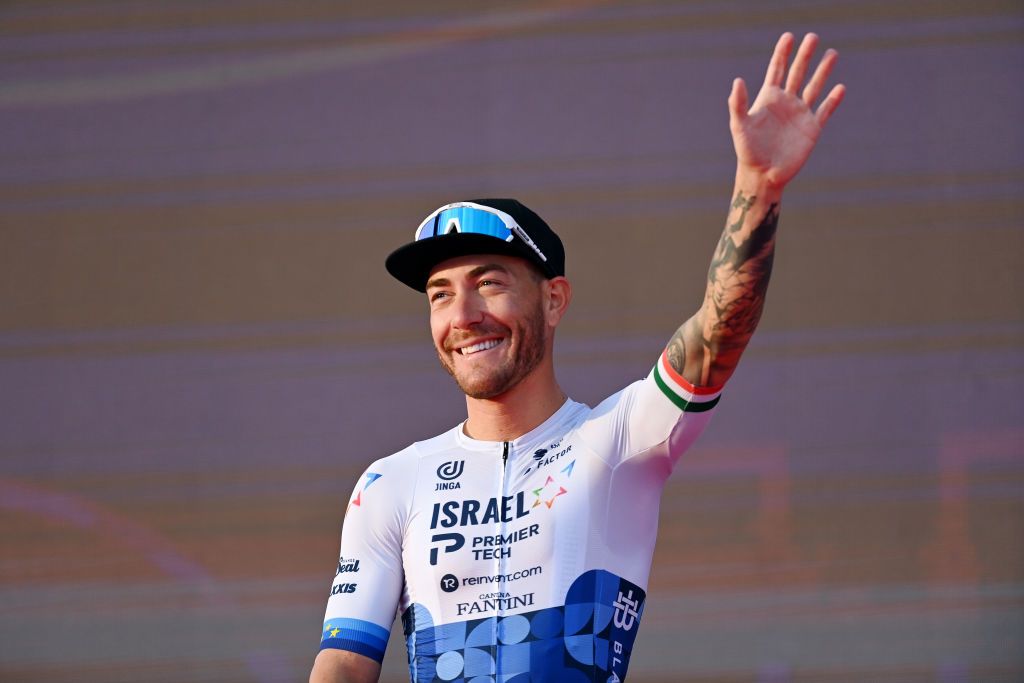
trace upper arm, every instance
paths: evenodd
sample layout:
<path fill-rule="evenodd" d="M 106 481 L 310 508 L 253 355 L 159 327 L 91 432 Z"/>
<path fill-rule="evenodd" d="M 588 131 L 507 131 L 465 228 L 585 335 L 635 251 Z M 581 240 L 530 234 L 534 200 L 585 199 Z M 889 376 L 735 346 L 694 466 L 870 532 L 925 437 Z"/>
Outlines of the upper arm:
<path fill-rule="evenodd" d="M 720 395 L 720 388 L 697 387 L 689 383 L 670 366 L 666 349 L 647 377 L 630 385 L 597 406 L 588 421 L 580 429 L 580 434 L 592 449 L 610 465 L 614 466 L 623 460 L 640 456 L 664 455 L 674 461 L 692 444 L 703 430 Z"/>
<path fill-rule="evenodd" d="M 365 656 L 348 651 L 332 649 L 320 650 L 315 660 L 309 679 L 309 683 L 377 683 L 382 666 L 375 660 Z"/>
<path fill-rule="evenodd" d="M 739 339 L 716 334 L 715 326 L 708 312 L 713 303 L 709 295 L 700 310 L 679 327 L 667 345 L 666 352 L 669 365 L 688 385 L 695 387 L 722 387 L 734 372 L 749 340 L 749 336 Z"/>
<path fill-rule="evenodd" d="M 339 558 L 326 609 L 320 648 L 357 653 L 380 663 L 382 659 L 401 596 L 403 581 L 402 552 L 405 500 L 402 468 L 379 460 L 372 465 L 356 483 L 346 514 L 342 534 Z"/>

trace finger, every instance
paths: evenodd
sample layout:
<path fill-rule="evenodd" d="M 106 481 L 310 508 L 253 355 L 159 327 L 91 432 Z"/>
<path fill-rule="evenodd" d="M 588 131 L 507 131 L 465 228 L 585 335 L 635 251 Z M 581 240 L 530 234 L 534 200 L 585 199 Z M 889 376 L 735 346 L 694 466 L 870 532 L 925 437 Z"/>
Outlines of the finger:
<path fill-rule="evenodd" d="M 823 127 L 844 98 L 846 91 L 844 84 L 836 84 L 814 114 L 820 128 Z"/>
<path fill-rule="evenodd" d="M 743 78 L 736 78 L 733 82 L 732 90 L 728 99 L 728 103 L 731 123 L 738 123 L 746 117 L 748 112 L 748 93 Z"/>
<path fill-rule="evenodd" d="M 838 53 L 833 49 L 827 50 L 803 92 L 802 99 L 809 106 L 813 106 L 813 104 L 821 94 L 835 64 L 838 58 Z"/>
<path fill-rule="evenodd" d="M 785 32 L 779 39 L 776 45 L 767 70 L 764 83 L 765 86 L 772 86 L 781 87 L 786 68 L 787 61 L 792 48 L 794 38 L 791 33 Z"/>
<path fill-rule="evenodd" d="M 812 55 L 818 44 L 819 39 L 817 35 L 813 33 L 807 33 L 800 45 L 788 74 L 785 90 L 791 94 L 796 95 L 804 80 L 810 61 Z"/>

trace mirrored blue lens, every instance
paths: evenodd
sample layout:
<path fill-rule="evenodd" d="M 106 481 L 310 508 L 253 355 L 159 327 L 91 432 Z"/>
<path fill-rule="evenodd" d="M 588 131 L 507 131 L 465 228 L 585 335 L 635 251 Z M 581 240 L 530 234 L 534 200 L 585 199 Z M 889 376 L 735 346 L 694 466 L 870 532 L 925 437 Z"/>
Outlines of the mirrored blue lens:
<path fill-rule="evenodd" d="M 474 207 L 463 206 L 444 209 L 424 222 L 417 231 L 415 239 L 419 240 L 447 234 L 454 232 L 488 235 L 507 241 L 512 239 L 513 231 L 499 215 Z"/>

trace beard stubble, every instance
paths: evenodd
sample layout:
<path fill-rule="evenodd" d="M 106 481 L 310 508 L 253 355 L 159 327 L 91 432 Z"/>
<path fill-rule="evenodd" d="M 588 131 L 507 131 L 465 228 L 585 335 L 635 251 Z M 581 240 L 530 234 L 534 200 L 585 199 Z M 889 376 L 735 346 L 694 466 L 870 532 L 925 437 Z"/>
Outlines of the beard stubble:
<path fill-rule="evenodd" d="M 450 350 L 443 351 L 438 350 L 438 357 L 441 365 L 468 397 L 476 399 L 490 399 L 498 397 L 515 387 L 538 366 L 543 359 L 546 345 L 546 331 L 541 303 L 537 302 L 534 308 L 514 330 L 502 331 L 509 344 L 514 336 L 519 338 L 519 346 L 512 360 L 494 369 L 484 377 L 460 377 L 455 370 L 454 363 L 446 354 L 458 353 Z M 479 329 L 475 334 L 486 334 L 491 330 Z"/>

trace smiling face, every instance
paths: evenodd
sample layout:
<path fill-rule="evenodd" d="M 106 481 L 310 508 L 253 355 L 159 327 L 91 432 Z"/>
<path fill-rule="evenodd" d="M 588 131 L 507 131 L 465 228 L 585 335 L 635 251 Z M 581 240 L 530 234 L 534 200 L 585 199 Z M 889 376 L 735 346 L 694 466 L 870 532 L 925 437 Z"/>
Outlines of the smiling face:
<path fill-rule="evenodd" d="M 468 397 L 479 399 L 493 399 L 509 391 L 533 373 L 542 362 L 550 358 L 552 325 L 545 313 L 545 294 L 548 282 L 521 259 L 502 255 L 474 255 L 449 259 L 436 266 L 428 279 L 427 288 L 432 336 L 441 364 Z"/>

